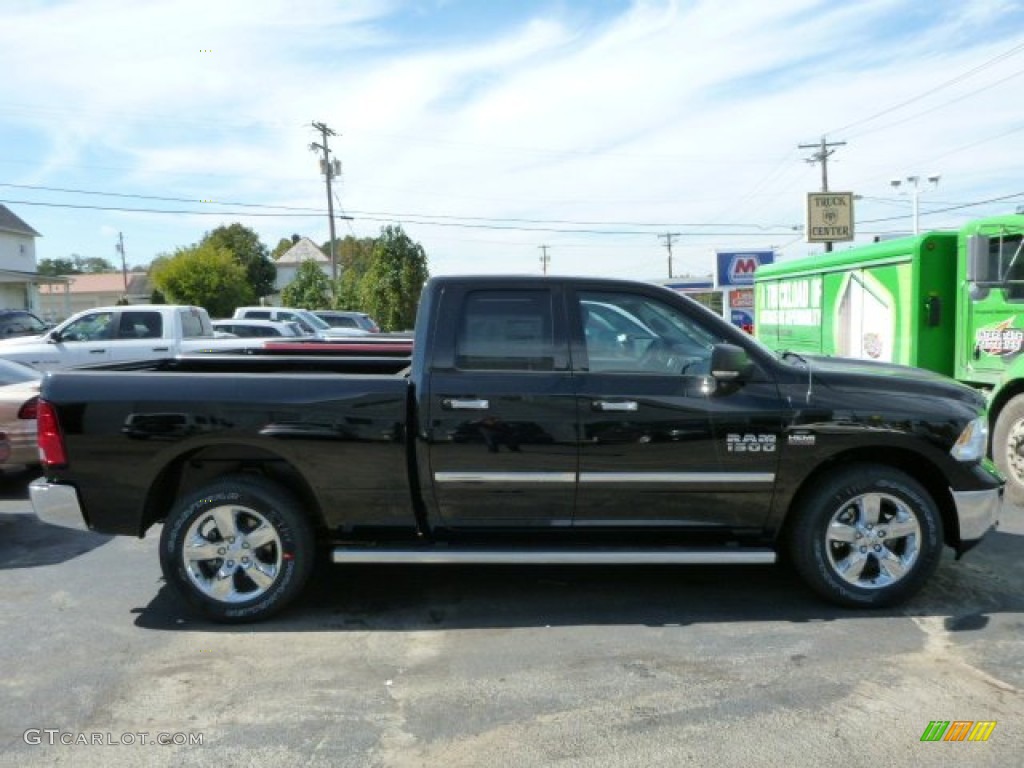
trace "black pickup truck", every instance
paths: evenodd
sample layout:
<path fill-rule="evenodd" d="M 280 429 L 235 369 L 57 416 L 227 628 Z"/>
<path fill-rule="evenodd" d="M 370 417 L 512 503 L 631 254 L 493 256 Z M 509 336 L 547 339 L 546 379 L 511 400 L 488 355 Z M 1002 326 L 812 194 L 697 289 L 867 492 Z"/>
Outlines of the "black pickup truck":
<path fill-rule="evenodd" d="M 943 544 L 962 554 L 998 521 L 1003 482 L 985 458 L 987 437 L 982 396 L 950 379 L 908 367 L 774 353 L 692 300 L 651 284 L 585 278 L 446 277 L 430 280 L 421 298 L 412 357 L 303 355 L 198 356 L 47 373 L 37 414 L 44 476 L 30 486 L 32 503 L 42 521 L 138 537 L 161 522 L 160 559 L 167 582 L 209 618 L 222 621 L 257 620 L 280 610 L 299 594 L 322 547 L 339 563 L 770 563 L 784 556 L 823 597 L 847 606 L 888 606 L 914 595 L 938 565 Z"/>

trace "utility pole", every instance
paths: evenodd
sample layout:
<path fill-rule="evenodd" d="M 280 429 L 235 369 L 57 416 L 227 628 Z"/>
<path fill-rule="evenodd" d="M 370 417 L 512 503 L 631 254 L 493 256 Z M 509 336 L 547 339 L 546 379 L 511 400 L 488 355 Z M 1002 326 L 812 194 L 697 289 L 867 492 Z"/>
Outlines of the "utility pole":
<path fill-rule="evenodd" d="M 664 239 L 668 254 L 668 276 L 671 280 L 673 276 L 673 259 L 672 246 L 675 238 L 680 236 L 681 233 L 673 232 L 668 232 L 663 234 L 658 235 L 658 239 Z"/>
<path fill-rule="evenodd" d="M 311 142 L 310 147 L 311 151 L 322 151 L 323 157 L 320 162 L 321 172 L 325 175 L 329 217 L 329 256 L 331 265 L 332 281 L 332 291 L 336 290 L 337 272 L 337 264 L 335 252 L 335 221 L 333 211 L 332 178 L 340 173 L 340 161 L 335 160 L 332 164 L 328 142 L 328 136 L 338 135 L 324 123 L 315 121 L 310 125 L 321 133 L 322 143 Z"/>
<path fill-rule="evenodd" d="M 815 149 L 819 150 L 805 160 L 812 165 L 816 162 L 821 162 L 822 180 L 821 192 L 829 192 L 828 185 L 827 164 L 828 158 L 836 151 L 830 147 L 844 146 L 847 142 L 827 142 L 823 135 L 819 144 L 802 144 L 797 147 L 801 149 Z M 825 252 L 832 252 L 833 242 L 825 242 Z"/>
<path fill-rule="evenodd" d="M 540 259 L 542 266 L 542 271 L 544 275 L 547 275 L 547 269 L 550 262 L 550 258 L 547 251 L 549 247 L 548 245 L 542 245 L 538 247 L 542 251 L 542 255 Z"/>
<path fill-rule="evenodd" d="M 126 258 L 123 237 L 123 233 L 119 232 L 119 241 L 115 248 L 121 255 L 124 290 L 126 297 L 128 290 L 128 281 L 126 263 Z"/>

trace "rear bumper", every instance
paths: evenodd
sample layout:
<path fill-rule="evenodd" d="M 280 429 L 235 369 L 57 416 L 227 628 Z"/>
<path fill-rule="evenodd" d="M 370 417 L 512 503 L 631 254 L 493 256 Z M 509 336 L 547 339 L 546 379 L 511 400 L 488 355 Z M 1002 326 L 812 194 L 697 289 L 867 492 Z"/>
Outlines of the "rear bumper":
<path fill-rule="evenodd" d="M 36 515 L 41 521 L 53 525 L 85 531 L 89 529 L 84 518 L 76 489 L 71 486 L 52 483 L 41 477 L 33 481 L 29 486 L 30 499 Z"/>
<path fill-rule="evenodd" d="M 1003 498 L 1003 487 L 971 491 L 951 491 L 957 511 L 961 546 L 968 545 L 981 539 L 987 531 L 997 524 L 1001 513 Z"/>

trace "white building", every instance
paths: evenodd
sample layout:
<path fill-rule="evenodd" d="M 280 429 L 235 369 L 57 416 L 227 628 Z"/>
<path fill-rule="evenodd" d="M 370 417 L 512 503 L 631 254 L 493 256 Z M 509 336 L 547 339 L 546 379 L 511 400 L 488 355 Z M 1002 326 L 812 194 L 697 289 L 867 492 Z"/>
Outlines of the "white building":
<path fill-rule="evenodd" d="M 35 238 L 42 236 L 6 207 L 0 203 L 0 309 L 27 309 L 37 313 L 39 309 L 38 295 L 40 284 L 57 284 L 65 282 L 60 278 L 40 277 L 37 273 Z"/>
<path fill-rule="evenodd" d="M 276 260 L 277 275 L 275 282 L 275 295 L 271 303 L 278 303 L 282 289 L 294 280 L 299 267 L 304 261 L 313 260 L 330 280 L 331 277 L 331 266 L 329 257 L 314 243 L 306 237 L 302 237 Z"/>

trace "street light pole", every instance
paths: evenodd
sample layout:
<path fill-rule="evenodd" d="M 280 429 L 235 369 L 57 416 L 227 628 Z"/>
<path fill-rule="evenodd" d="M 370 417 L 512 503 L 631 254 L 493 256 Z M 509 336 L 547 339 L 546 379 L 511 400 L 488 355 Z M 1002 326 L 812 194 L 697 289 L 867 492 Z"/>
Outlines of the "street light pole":
<path fill-rule="evenodd" d="M 910 191 L 912 202 L 912 210 L 913 232 L 914 236 L 920 234 L 920 226 L 919 221 L 920 217 L 919 204 L 922 191 L 920 184 L 920 176 L 916 175 L 906 176 L 906 181 L 911 187 Z M 937 188 L 940 178 L 940 174 L 932 174 L 927 177 L 927 181 L 932 185 L 932 188 Z M 899 189 L 903 182 L 903 179 L 895 178 L 890 181 L 891 186 L 895 189 Z"/>

